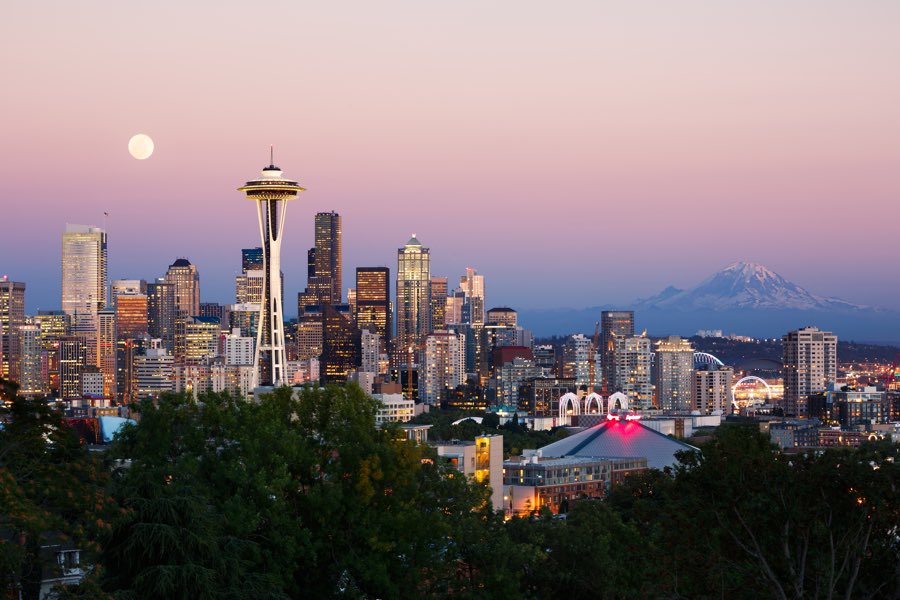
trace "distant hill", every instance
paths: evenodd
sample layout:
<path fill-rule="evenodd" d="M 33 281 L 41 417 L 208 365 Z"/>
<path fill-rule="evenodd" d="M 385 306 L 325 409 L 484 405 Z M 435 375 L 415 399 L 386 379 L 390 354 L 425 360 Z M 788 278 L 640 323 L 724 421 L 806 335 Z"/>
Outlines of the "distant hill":
<path fill-rule="evenodd" d="M 817 296 L 757 263 L 738 262 L 728 266 L 692 288 L 684 290 L 670 286 L 653 296 L 622 306 L 609 305 L 578 309 L 525 310 L 520 313 L 520 322 L 541 337 L 574 332 L 591 333 L 602 309 L 630 309 L 636 311 L 637 330 L 646 329 L 653 335 L 675 334 L 689 336 L 702 329 L 721 329 L 726 333 L 735 333 L 761 338 L 779 337 L 787 331 L 809 325 L 836 332 L 840 339 L 880 343 L 900 343 L 900 312 L 854 304 L 837 298 Z"/>

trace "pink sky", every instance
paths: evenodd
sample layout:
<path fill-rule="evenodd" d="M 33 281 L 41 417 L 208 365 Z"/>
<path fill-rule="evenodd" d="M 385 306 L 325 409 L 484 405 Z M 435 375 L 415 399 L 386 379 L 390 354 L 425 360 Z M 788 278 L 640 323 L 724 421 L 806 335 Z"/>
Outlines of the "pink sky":
<path fill-rule="evenodd" d="M 815 292 L 900 309 L 897 223 L 900 219 L 900 2 L 862 1 L 632 2 L 355 3 L 146 2 L 8 2 L 0 22 L 0 232 L 0 272 L 28 283 L 30 309 L 59 307 L 59 241 L 66 222 L 102 225 L 104 211 L 109 211 L 110 277 L 153 279 L 177 256 L 189 257 L 201 270 L 203 301 L 231 302 L 240 248 L 258 244 L 254 210 L 235 190 L 267 162 L 268 144 L 276 144 L 276 163 L 310 190 L 289 208 L 284 261 L 288 299 L 305 285 L 305 251 L 312 243 L 312 214 L 334 209 L 344 216 L 345 289 L 357 266 L 396 265 L 396 249 L 414 232 L 432 249 L 434 274 L 456 278 L 470 265 L 486 275 L 489 304 L 520 307 L 589 306 L 644 297 L 670 284 L 687 287 L 734 260 L 756 260 Z M 153 136 L 157 152 L 146 162 L 130 159 L 125 144 L 137 131 Z"/>

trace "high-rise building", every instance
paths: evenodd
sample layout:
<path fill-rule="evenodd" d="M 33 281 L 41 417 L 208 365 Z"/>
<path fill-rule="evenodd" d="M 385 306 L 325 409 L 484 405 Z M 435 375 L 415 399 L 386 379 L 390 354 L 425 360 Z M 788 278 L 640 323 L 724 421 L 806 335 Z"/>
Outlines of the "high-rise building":
<path fill-rule="evenodd" d="M 246 272 L 254 270 L 262 271 L 264 267 L 263 247 L 256 247 L 242 249 L 242 272 Z"/>
<path fill-rule="evenodd" d="M 75 336 L 65 336 L 59 340 L 59 367 L 60 389 L 60 399 L 69 400 L 77 398 L 81 395 L 81 372 L 85 366 L 85 350 L 82 338 Z"/>
<path fill-rule="evenodd" d="M 634 336 L 616 336 L 614 338 L 614 347 L 612 355 L 612 367 L 611 371 L 616 385 L 616 390 L 625 393 L 628 397 L 630 406 L 641 409 L 647 409 L 653 407 L 653 387 L 651 379 L 651 366 L 652 360 L 651 341 L 646 335 Z"/>
<path fill-rule="evenodd" d="M 420 371 L 420 397 L 424 403 L 433 405 L 438 404 L 448 398 L 448 393 L 466 382 L 466 344 L 465 335 L 450 330 L 432 333 L 426 336 L 422 357 Z"/>
<path fill-rule="evenodd" d="M 47 379 L 51 394 L 59 395 L 60 387 L 59 356 L 59 340 L 70 334 L 70 317 L 61 311 L 51 311 L 39 310 L 37 316 L 33 317 L 35 323 L 40 326 L 40 340 L 42 351 L 42 355 L 46 360 Z"/>
<path fill-rule="evenodd" d="M 96 227 L 68 224 L 62 238 L 62 310 L 72 318 L 72 329 L 74 333 L 89 336 L 96 340 L 97 312 L 108 305 L 107 283 L 107 235 L 105 231 Z M 94 353 L 88 347 L 88 358 Z"/>
<path fill-rule="evenodd" d="M 218 319 L 225 332 L 230 331 L 228 320 L 228 310 L 227 306 L 212 302 L 201 302 L 200 307 L 199 316 L 208 317 L 212 317 Z"/>
<path fill-rule="evenodd" d="M 99 366 L 98 345 L 98 312 L 108 304 L 107 274 L 107 236 L 104 230 L 94 227 L 68 224 L 62 238 L 62 308 L 71 318 L 71 327 L 73 334 L 81 336 L 84 341 L 85 364 Z"/>
<path fill-rule="evenodd" d="M 148 307 L 148 330 L 150 337 L 161 341 L 161 347 L 165 348 L 171 356 L 174 352 L 175 320 L 175 284 L 168 282 L 161 278 L 154 283 L 149 283 L 147 287 Z"/>
<path fill-rule="evenodd" d="M 323 343 L 323 324 L 321 319 L 311 319 L 298 322 L 296 328 L 297 352 L 297 357 L 299 361 L 307 361 L 311 359 L 319 359 L 322 353 Z"/>
<path fill-rule="evenodd" d="M 228 329 L 232 330 L 236 328 L 240 329 L 241 335 L 247 337 L 257 339 L 261 304 L 257 303 L 249 303 L 245 304 L 238 304 L 228 305 L 227 309 L 228 317 Z"/>
<path fill-rule="evenodd" d="M 124 294 L 147 294 L 147 288 L 148 284 L 145 280 L 135 279 L 119 279 L 111 281 L 110 292 L 110 304 L 115 307 L 117 296 Z"/>
<path fill-rule="evenodd" d="M 199 315 L 200 307 L 200 282 L 199 273 L 195 265 L 185 258 L 179 258 L 170 265 L 165 276 L 165 281 L 174 285 L 175 314 L 176 318 L 194 316 Z"/>
<path fill-rule="evenodd" d="M 0 280 L 0 378 L 9 379 L 16 381 L 20 380 L 19 366 L 21 359 L 21 352 L 17 330 L 26 324 L 25 311 L 25 283 L 11 281 L 4 275 Z"/>
<path fill-rule="evenodd" d="M 782 337 L 784 374 L 784 394 L 781 408 L 786 416 L 807 417 L 807 399 L 812 394 L 824 392 L 829 384 L 835 382 L 837 371 L 837 336 L 830 332 L 822 331 L 814 327 L 807 327 L 787 333 Z"/>
<path fill-rule="evenodd" d="M 468 267 L 465 275 L 460 278 L 460 288 L 465 294 L 463 321 L 475 325 L 484 323 L 485 319 L 485 296 L 484 279 L 483 275 L 478 275 L 474 268 Z M 466 305 L 468 305 L 468 313 L 466 314 Z"/>
<path fill-rule="evenodd" d="M 396 290 L 397 333 L 395 351 L 399 357 L 405 357 L 410 347 L 414 350 L 422 344 L 424 337 L 431 329 L 430 318 L 431 314 L 430 307 L 430 253 L 413 234 L 411 238 L 403 248 L 398 249 L 398 266 Z"/>
<path fill-rule="evenodd" d="M 17 329 L 18 347 L 20 352 L 19 367 L 19 394 L 28 397 L 39 397 L 48 393 L 48 385 L 42 374 L 42 352 L 40 334 L 40 326 L 35 324 L 24 324 Z"/>
<path fill-rule="evenodd" d="M 445 277 L 431 277 L 430 301 L 431 319 L 431 331 L 440 331 L 447 328 L 447 324 L 445 314 L 448 295 L 448 279 Z"/>
<path fill-rule="evenodd" d="M 96 361 L 87 366 L 97 367 L 102 379 L 102 396 L 108 398 L 115 397 L 118 391 L 119 376 L 118 371 L 118 342 L 116 322 L 116 310 L 110 306 L 98 312 L 98 327 L 96 339 L 92 341 L 85 338 L 86 344 L 93 343 L 96 349 L 95 353 Z"/>
<path fill-rule="evenodd" d="M 357 325 L 361 330 L 366 329 L 381 336 L 383 348 L 382 352 L 386 352 L 390 343 L 392 329 L 390 303 L 390 275 L 388 267 L 358 267 L 356 271 L 356 319 Z"/>
<path fill-rule="evenodd" d="M 185 340 L 184 363 L 199 363 L 219 355 L 220 322 L 216 317 L 197 317 L 188 317 L 185 323 Z"/>
<path fill-rule="evenodd" d="M 661 410 L 687 412 L 692 409 L 692 378 L 694 349 L 689 341 L 676 336 L 671 336 L 657 343 L 655 367 L 656 371 L 656 386 L 657 404 Z"/>
<path fill-rule="evenodd" d="M 132 393 L 135 389 L 135 384 L 133 378 L 133 365 L 135 340 L 147 337 L 149 328 L 148 317 L 148 296 L 140 293 L 123 293 L 117 296 L 115 312 L 116 340 L 116 395 L 119 402 L 129 403 L 132 399 Z"/>
<path fill-rule="evenodd" d="M 254 358 L 254 338 L 247 336 L 242 336 L 239 328 L 235 328 L 230 333 L 225 335 L 223 341 L 224 356 L 226 365 L 252 365 Z"/>
<path fill-rule="evenodd" d="M 710 414 L 715 411 L 719 411 L 723 414 L 731 414 L 731 402 L 733 370 L 729 367 L 714 365 L 707 365 L 693 372 L 693 378 L 692 410 L 698 411 L 702 414 Z"/>
<path fill-rule="evenodd" d="M 577 386 L 589 386 L 591 378 L 591 356 L 592 340 L 582 334 L 576 334 L 569 337 L 564 344 L 562 358 L 562 376 L 568 378 L 574 378 Z M 596 366 L 602 363 L 602 355 L 595 351 L 594 356 L 595 384 L 596 386 Z"/>
<path fill-rule="evenodd" d="M 237 304 L 253 303 L 260 304 L 262 301 L 264 277 L 264 270 L 252 270 L 243 272 L 235 277 L 235 299 Z"/>
<path fill-rule="evenodd" d="M 496 307 L 487 311 L 486 322 L 490 324 L 503 325 L 514 327 L 518 327 L 517 316 L 517 311 L 511 308 L 505 307 Z"/>
<path fill-rule="evenodd" d="M 367 373 L 380 373 L 380 360 L 382 353 L 382 347 L 381 336 L 378 334 L 366 329 L 361 329 L 360 356 L 360 364 L 359 371 Z"/>
<path fill-rule="evenodd" d="M 360 331 L 352 321 L 348 305 L 338 305 L 324 304 L 322 313 L 323 333 L 322 352 L 320 362 L 320 378 L 323 383 L 339 383 L 347 381 L 348 374 L 360 365 L 360 348 L 361 340 Z"/>
<path fill-rule="evenodd" d="M 609 394 L 621 391 L 615 380 L 615 372 L 613 357 L 616 337 L 628 337 L 634 335 L 634 311 L 601 311 L 601 336 L 600 351 L 602 355 L 601 362 L 602 383 Z"/>
<path fill-rule="evenodd" d="M 255 350 L 254 377 L 258 378 L 252 385 L 277 386 L 286 385 L 286 361 L 283 301 L 281 274 L 281 243 L 283 238 L 285 214 L 288 201 L 296 199 L 304 189 L 296 182 L 282 177 L 282 170 L 272 162 L 263 169 L 260 178 L 249 181 L 238 190 L 256 203 L 259 224 L 262 240 L 264 274 L 263 295 Z M 340 292 L 340 282 L 338 282 L 338 295 Z"/>
<path fill-rule="evenodd" d="M 309 289 L 316 296 L 319 304 L 341 304 L 342 296 L 342 249 L 341 216 L 334 211 L 317 213 L 315 217 L 315 275 L 309 282 Z"/>
<path fill-rule="evenodd" d="M 175 386 L 174 377 L 174 357 L 163 346 L 160 340 L 153 340 L 150 347 L 145 350 L 142 354 L 134 357 L 134 370 L 135 394 L 137 399 L 150 398 L 155 398 L 164 392 L 173 391 Z"/>

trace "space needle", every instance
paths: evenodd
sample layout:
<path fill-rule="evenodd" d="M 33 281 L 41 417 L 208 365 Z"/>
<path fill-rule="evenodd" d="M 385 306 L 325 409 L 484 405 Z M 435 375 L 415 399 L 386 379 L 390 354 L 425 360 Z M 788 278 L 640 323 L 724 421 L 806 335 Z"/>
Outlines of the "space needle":
<path fill-rule="evenodd" d="M 256 202 L 260 232 L 263 248 L 263 288 L 254 360 L 253 388 L 260 386 L 281 386 L 286 384 L 286 363 L 280 256 L 287 202 L 296 199 L 300 192 L 305 191 L 297 182 L 283 178 L 281 169 L 274 165 L 273 153 L 270 149 L 270 164 L 263 169 L 260 177 L 248 182 L 237 190 L 245 193 L 247 198 Z"/>

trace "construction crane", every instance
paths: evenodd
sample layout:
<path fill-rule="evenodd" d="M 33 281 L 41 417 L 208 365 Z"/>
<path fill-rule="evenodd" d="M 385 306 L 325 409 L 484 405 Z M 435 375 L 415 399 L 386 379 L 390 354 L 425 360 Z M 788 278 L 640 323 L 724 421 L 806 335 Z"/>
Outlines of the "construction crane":
<path fill-rule="evenodd" d="M 595 325 L 595 330 L 591 345 L 589 349 L 588 361 L 589 365 L 589 381 L 588 394 L 594 393 L 594 389 L 596 372 L 596 355 L 599 345 L 600 327 L 600 323 L 598 320 Z"/>

